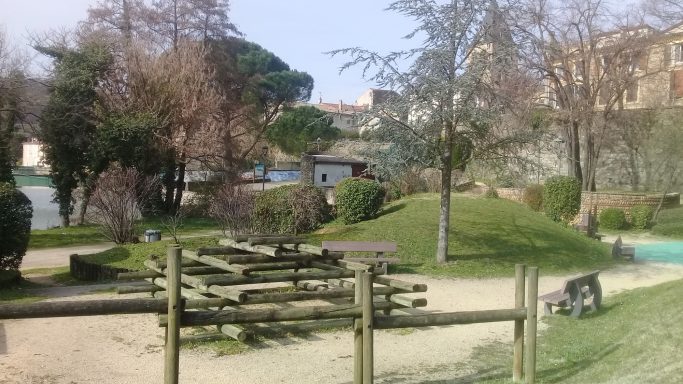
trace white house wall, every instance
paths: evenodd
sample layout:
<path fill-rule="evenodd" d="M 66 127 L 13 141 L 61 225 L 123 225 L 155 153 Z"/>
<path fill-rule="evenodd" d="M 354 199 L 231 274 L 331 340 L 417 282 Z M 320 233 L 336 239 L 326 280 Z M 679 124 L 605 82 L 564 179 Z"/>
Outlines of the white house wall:
<path fill-rule="evenodd" d="M 314 171 L 314 185 L 324 187 L 333 187 L 340 181 L 345 178 L 352 176 L 352 166 L 348 164 L 326 164 L 316 163 Z M 326 175 L 326 182 L 322 181 L 324 175 Z"/>

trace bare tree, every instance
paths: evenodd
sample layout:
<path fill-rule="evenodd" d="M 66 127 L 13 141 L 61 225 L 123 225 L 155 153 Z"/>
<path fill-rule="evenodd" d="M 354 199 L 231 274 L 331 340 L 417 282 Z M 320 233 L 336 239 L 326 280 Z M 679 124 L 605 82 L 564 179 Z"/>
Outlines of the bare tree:
<path fill-rule="evenodd" d="M 653 73 L 647 70 L 648 62 L 648 50 L 654 34 L 649 27 L 628 21 L 624 22 L 609 12 L 605 2 L 589 0 L 572 0 L 559 4 L 546 0 L 528 0 L 519 15 L 517 30 L 523 41 L 525 65 L 532 71 L 540 74 L 544 81 L 546 102 L 554 111 L 555 122 L 561 127 L 566 147 L 568 173 L 581 181 L 583 190 L 595 190 L 595 176 L 604 141 L 609 132 L 616 111 L 623 109 L 624 100 L 637 96 L 639 81 Z"/>
<path fill-rule="evenodd" d="M 255 193 L 248 187 L 242 184 L 226 184 L 217 190 L 214 196 L 209 209 L 209 215 L 219 223 L 224 234 L 229 236 L 253 233 L 254 227 L 254 215 Z"/>
<path fill-rule="evenodd" d="M 140 216 L 140 209 L 144 200 L 149 198 L 157 187 L 157 179 L 148 177 L 131 168 L 122 168 L 118 165 L 114 165 L 99 176 L 93 193 L 90 199 L 91 208 L 88 214 L 90 221 L 99 225 L 102 232 L 107 238 L 117 244 L 121 244 L 133 241 L 134 237 L 134 223 Z"/>

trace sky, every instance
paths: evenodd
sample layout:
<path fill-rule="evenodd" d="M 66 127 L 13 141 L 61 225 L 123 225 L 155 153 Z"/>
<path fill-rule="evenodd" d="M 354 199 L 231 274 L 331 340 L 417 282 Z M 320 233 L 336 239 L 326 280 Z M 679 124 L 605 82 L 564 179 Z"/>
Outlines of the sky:
<path fill-rule="evenodd" d="M 411 31 L 411 20 L 383 10 L 391 1 L 377 0 L 347 0 L 341 1 L 319 0 L 232 0 L 230 15 L 232 21 L 248 40 L 255 42 L 279 56 L 294 69 L 307 72 L 315 79 L 315 85 L 311 100 L 337 103 L 341 100 L 351 105 L 365 90 L 374 86 L 363 79 L 361 68 L 339 73 L 339 68 L 349 58 L 339 57 L 332 58 L 324 53 L 331 50 L 352 47 L 360 47 L 385 52 L 411 47 L 419 42 L 408 42 L 401 38 Z M 28 34 L 39 33 L 62 27 L 71 28 L 86 17 L 88 7 L 95 4 L 97 0 L 0 0 L 0 24 L 17 46 L 24 47 L 29 54 L 34 52 L 28 45 Z"/>

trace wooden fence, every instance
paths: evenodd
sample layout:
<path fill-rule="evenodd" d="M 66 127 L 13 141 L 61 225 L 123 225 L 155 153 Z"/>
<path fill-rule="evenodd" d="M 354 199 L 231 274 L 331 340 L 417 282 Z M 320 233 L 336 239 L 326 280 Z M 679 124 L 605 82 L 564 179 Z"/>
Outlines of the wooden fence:
<path fill-rule="evenodd" d="M 152 292 L 155 298 L 34 303 L 0 305 L 0 319 L 41 317 L 105 315 L 141 313 L 160 313 L 159 325 L 166 328 L 164 384 L 178 384 L 180 327 L 214 325 L 224 334 L 242 341 L 250 335 L 243 326 L 248 324 L 306 320 L 325 325 L 324 319 L 346 319 L 353 321 L 354 343 L 354 384 L 369 384 L 373 382 L 374 358 L 373 330 L 380 329 L 434 326 L 505 321 L 514 321 L 513 380 L 520 381 L 523 377 L 527 383 L 534 383 L 535 377 L 538 280 L 538 268 L 529 268 L 528 306 L 524 307 L 525 281 L 525 266 L 516 265 L 515 308 L 462 312 L 394 315 L 402 309 L 426 306 L 426 299 L 411 297 L 405 293 L 426 291 L 426 286 L 377 275 L 377 269 L 367 265 L 344 261 L 342 255 L 284 238 L 261 238 L 229 239 L 222 241 L 223 248 L 187 252 L 176 246 L 169 247 L 166 261 L 150 260 L 146 263 L 150 270 L 120 274 L 123 279 L 147 279 L 151 285 L 122 287 L 121 293 Z M 243 305 L 345 297 L 354 299 L 353 303 L 279 309 L 271 308 L 248 309 Z M 263 292 L 259 290 L 237 290 L 230 286 L 266 282 L 291 282 L 302 290 L 291 292 Z M 317 271 L 298 271 L 301 263 L 321 269 Z M 526 354 L 524 352 L 524 320 L 527 324 Z M 296 272 L 271 272 L 292 267 Z M 251 272 L 269 271 L 263 275 Z M 193 312 L 189 309 L 211 309 Z M 523 370 L 523 354 L 527 357 Z M 326 279 L 323 285 L 316 279 Z"/>

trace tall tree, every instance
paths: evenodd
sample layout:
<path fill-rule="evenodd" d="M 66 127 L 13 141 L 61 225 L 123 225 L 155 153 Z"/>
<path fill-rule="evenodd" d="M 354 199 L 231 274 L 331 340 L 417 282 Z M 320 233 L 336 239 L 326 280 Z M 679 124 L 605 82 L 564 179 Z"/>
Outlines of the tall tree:
<path fill-rule="evenodd" d="M 388 10 L 397 12 L 413 19 L 417 27 L 405 37 L 419 39 L 423 43 L 414 49 L 384 55 L 360 48 L 343 49 L 332 53 L 352 55 L 353 60 L 341 69 L 356 65 L 363 65 L 370 78 L 381 87 L 394 90 L 397 94 L 384 103 L 371 109 L 366 121 L 377 140 L 392 143 L 390 150 L 376 159 L 380 162 L 394 166 L 418 164 L 440 168 L 441 176 L 440 212 L 436 259 L 438 263 L 446 263 L 448 254 L 448 237 L 450 226 L 451 186 L 452 171 L 462 166 L 473 158 L 484 159 L 491 157 L 505 156 L 506 149 L 521 144 L 523 135 L 514 134 L 501 118 L 510 90 L 525 89 L 526 80 L 515 73 L 514 45 L 503 21 L 503 14 L 496 1 L 480 0 L 452 0 L 442 3 L 426 0 L 401 0 L 390 3 Z M 457 152 L 470 155 L 454 159 L 454 148 L 470 147 Z M 410 58 L 415 58 L 406 71 L 400 68 Z"/>
<path fill-rule="evenodd" d="M 332 119 L 324 112 L 312 106 L 302 106 L 285 110 L 277 119 L 274 123 L 269 126 L 266 132 L 266 136 L 269 142 L 276 145 L 284 152 L 291 155 L 299 155 L 307 150 L 309 143 L 315 140 L 323 140 L 327 142 L 338 139 L 342 133 L 339 128 L 332 126 Z"/>
<path fill-rule="evenodd" d="M 96 89 L 100 79 L 110 64 L 111 58 L 108 50 L 100 45 L 90 44 L 73 49 L 65 47 L 36 47 L 40 52 L 53 58 L 54 62 L 54 70 L 49 100 L 42 114 L 40 139 L 44 144 L 45 159 L 50 166 L 50 173 L 56 188 L 55 200 L 59 205 L 59 211 L 62 226 L 67 227 L 70 223 L 69 217 L 73 210 L 73 192 L 80 182 L 85 182 L 88 174 L 88 167 L 91 163 L 90 155 L 96 127 L 95 105 L 97 98 Z"/>
<path fill-rule="evenodd" d="M 626 97 L 637 95 L 639 81 L 646 76 L 651 76 L 654 71 L 647 71 L 648 47 L 653 33 L 645 26 L 637 27 L 611 15 L 605 2 L 589 0 L 574 0 L 558 3 L 547 0 L 528 0 L 520 12 L 516 31 L 523 41 L 525 66 L 543 78 L 547 102 L 554 110 L 555 121 L 561 128 L 565 146 L 568 173 L 580 181 L 584 190 L 596 190 L 595 177 L 603 145 L 609 134 Z"/>
<path fill-rule="evenodd" d="M 0 30 L 0 183 L 4 182 L 14 184 L 14 178 L 12 174 L 12 169 L 14 165 L 13 147 L 12 147 L 16 124 L 21 116 L 21 100 L 23 88 L 25 84 L 23 73 L 23 61 L 20 54 L 11 46 L 4 31 Z"/>

